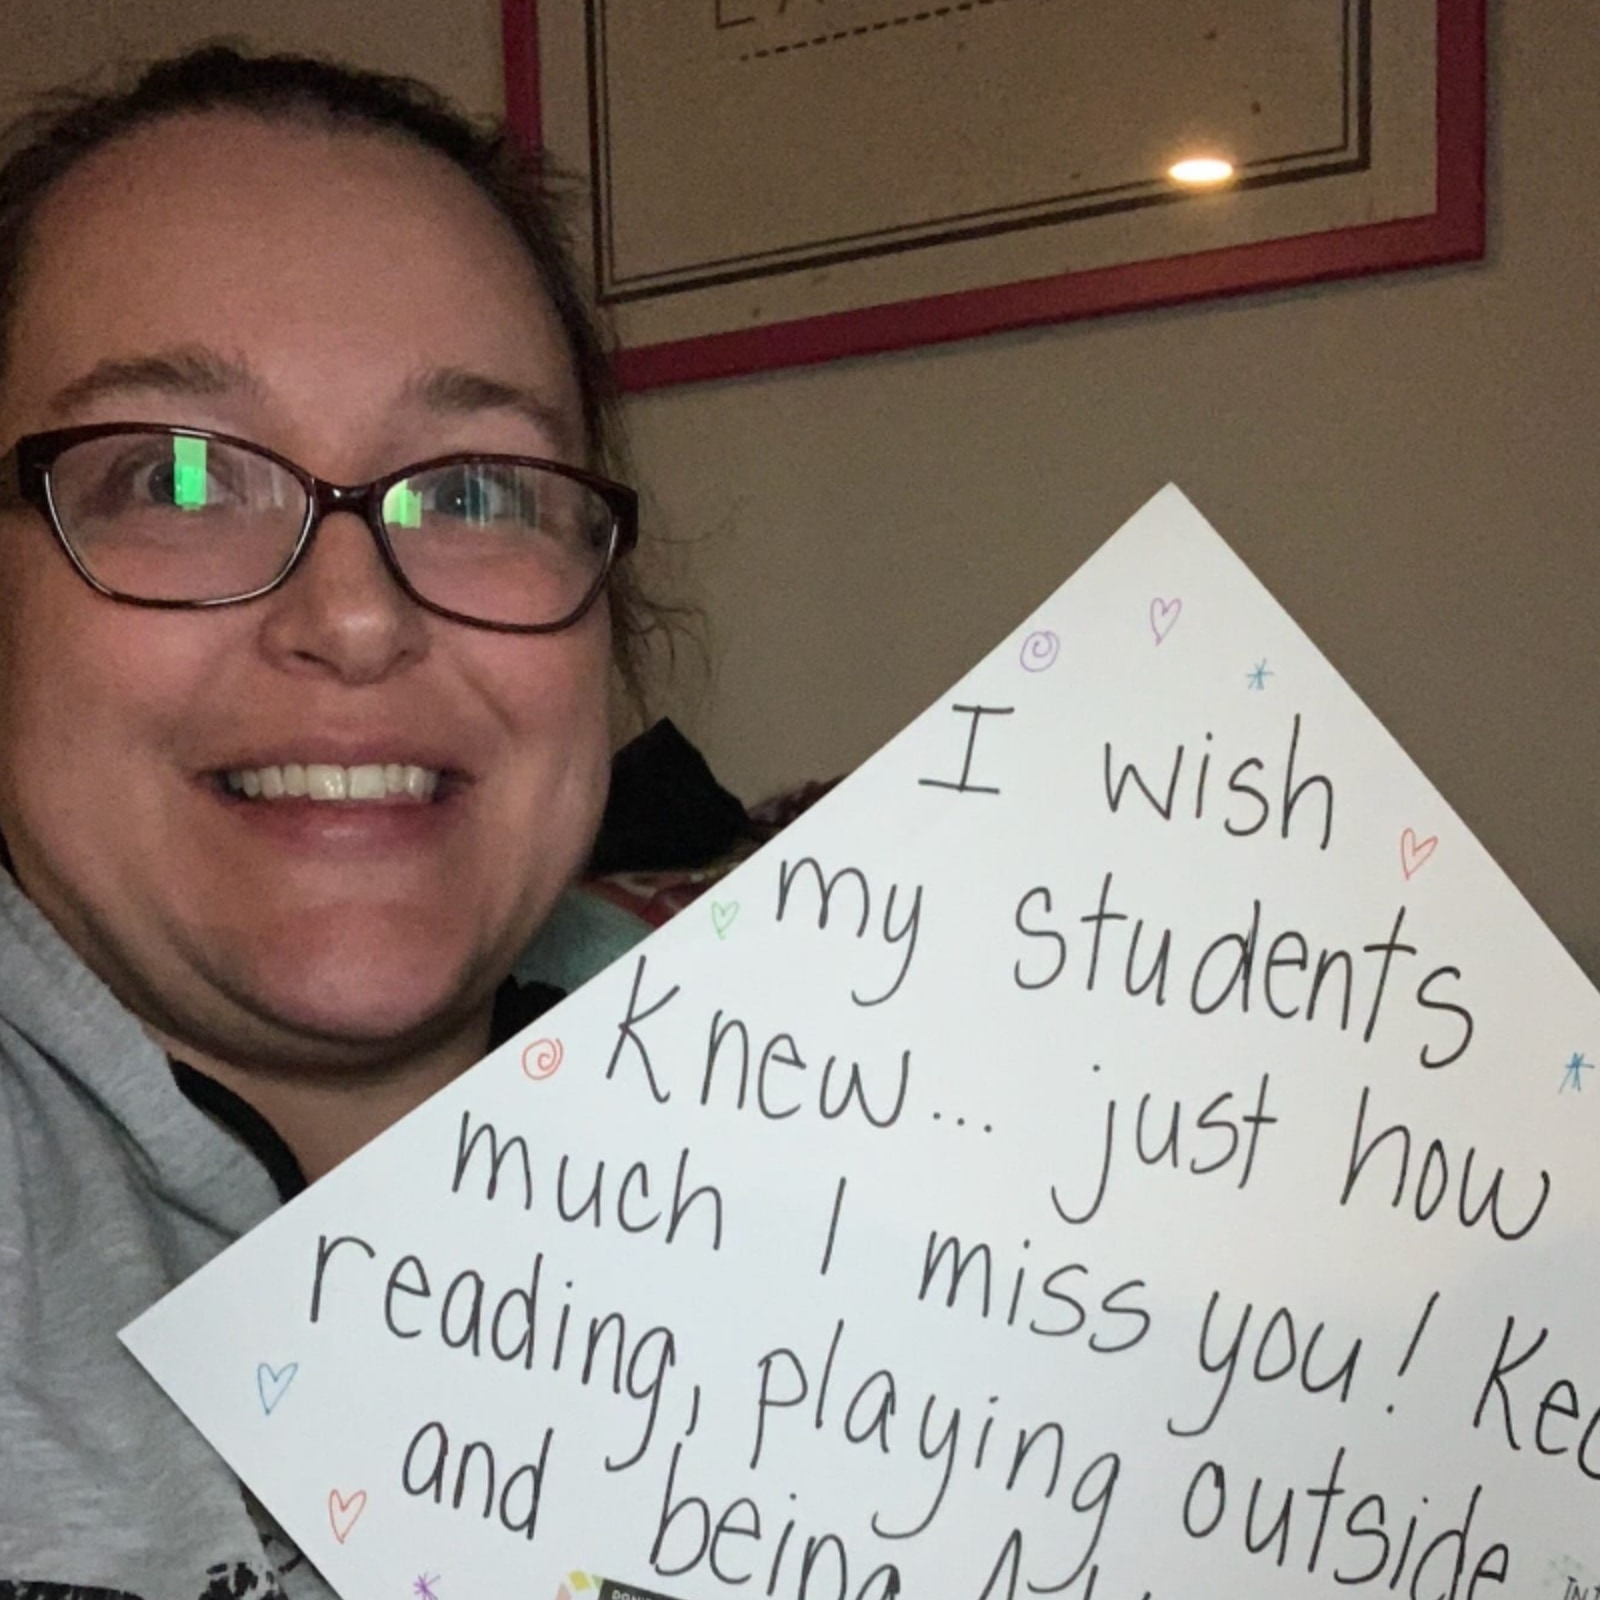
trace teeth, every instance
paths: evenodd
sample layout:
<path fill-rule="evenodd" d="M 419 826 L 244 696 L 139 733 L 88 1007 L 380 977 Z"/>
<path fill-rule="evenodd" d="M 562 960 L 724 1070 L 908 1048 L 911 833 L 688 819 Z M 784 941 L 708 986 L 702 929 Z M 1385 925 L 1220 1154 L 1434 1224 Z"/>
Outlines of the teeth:
<path fill-rule="evenodd" d="M 349 769 L 347 783 L 348 797 L 353 800 L 371 800 L 384 798 L 388 792 L 384 767 L 376 765 L 365 765 Z"/>
<path fill-rule="evenodd" d="M 347 798 L 347 769 L 339 766 L 320 764 L 308 764 L 306 768 L 307 798 L 320 801 L 343 800 Z"/>
<path fill-rule="evenodd" d="M 289 764 L 228 771 L 225 780 L 229 790 L 252 799 L 307 798 L 319 802 L 379 800 L 401 795 L 417 801 L 429 800 L 437 789 L 440 773 L 411 764 L 367 764 L 351 767 L 321 763 Z"/>

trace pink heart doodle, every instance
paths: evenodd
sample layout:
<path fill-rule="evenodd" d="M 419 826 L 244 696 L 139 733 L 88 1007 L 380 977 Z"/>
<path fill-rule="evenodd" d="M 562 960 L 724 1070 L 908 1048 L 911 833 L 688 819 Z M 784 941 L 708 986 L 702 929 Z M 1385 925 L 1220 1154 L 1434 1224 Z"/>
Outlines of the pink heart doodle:
<path fill-rule="evenodd" d="M 1413 829 L 1408 827 L 1402 833 L 1400 843 L 1401 863 L 1405 878 L 1409 880 L 1428 860 L 1438 846 L 1438 836 L 1430 836 L 1419 841 Z"/>
<path fill-rule="evenodd" d="M 347 1497 L 336 1490 L 331 1490 L 328 1499 L 329 1520 L 335 1537 L 341 1545 L 345 1542 L 366 1507 L 367 1495 L 364 1490 L 357 1490 Z"/>
<path fill-rule="evenodd" d="M 1162 643 L 1176 625 L 1182 611 L 1182 600 L 1176 598 L 1169 600 L 1157 596 L 1152 600 L 1149 613 L 1151 626 L 1158 646 Z"/>

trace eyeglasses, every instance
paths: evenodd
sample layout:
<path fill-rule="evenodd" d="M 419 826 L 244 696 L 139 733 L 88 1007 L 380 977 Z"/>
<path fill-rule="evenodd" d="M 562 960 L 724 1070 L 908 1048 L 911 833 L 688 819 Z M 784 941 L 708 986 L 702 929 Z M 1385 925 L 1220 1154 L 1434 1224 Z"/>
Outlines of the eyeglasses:
<path fill-rule="evenodd" d="M 514 633 L 551 633 L 575 624 L 597 600 L 615 563 L 637 543 L 637 495 L 624 485 L 562 463 L 509 455 L 462 453 L 433 458 L 356 487 L 331 484 L 259 445 L 208 430 L 114 422 L 27 435 L 0 464 L 0 486 L 44 514 L 72 565 L 94 589 L 113 600 L 159 608 L 211 608 L 255 600 L 284 585 L 310 547 L 324 516 L 350 510 L 364 519 L 395 582 L 418 605 L 462 624 Z"/>

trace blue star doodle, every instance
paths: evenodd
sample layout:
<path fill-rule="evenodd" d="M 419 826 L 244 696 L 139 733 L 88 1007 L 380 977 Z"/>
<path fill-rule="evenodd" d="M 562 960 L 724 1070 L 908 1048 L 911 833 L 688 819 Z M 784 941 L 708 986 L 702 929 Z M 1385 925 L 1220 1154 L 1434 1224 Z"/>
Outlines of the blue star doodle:
<path fill-rule="evenodd" d="M 1569 1087 L 1581 1093 L 1583 1087 L 1582 1072 L 1594 1070 L 1595 1064 L 1588 1061 L 1583 1053 L 1575 1051 L 1564 1067 L 1564 1075 L 1559 1092 L 1565 1092 Z"/>
<path fill-rule="evenodd" d="M 412 1593 L 419 1600 L 440 1600 L 433 1587 L 439 1580 L 437 1575 L 429 1575 L 425 1574 L 420 1576 L 415 1580 Z"/>
<path fill-rule="evenodd" d="M 1264 657 L 1256 665 L 1247 675 L 1248 687 L 1252 690 L 1261 691 L 1265 689 L 1265 678 L 1275 675 L 1268 666 Z"/>

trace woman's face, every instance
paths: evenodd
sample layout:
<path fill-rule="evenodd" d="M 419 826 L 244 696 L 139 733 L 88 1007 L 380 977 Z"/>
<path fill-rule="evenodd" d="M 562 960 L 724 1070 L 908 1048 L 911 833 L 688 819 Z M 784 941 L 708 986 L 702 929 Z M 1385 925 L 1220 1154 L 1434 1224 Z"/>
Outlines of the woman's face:
<path fill-rule="evenodd" d="M 361 1065 L 439 1043 L 468 1024 L 581 862 L 599 817 L 608 768 L 608 625 L 603 604 L 562 634 L 519 637 L 472 629 L 420 610 L 393 584 L 362 521 L 346 512 L 327 517 L 304 563 L 280 591 L 251 603 L 210 611 L 150 611 L 102 599 L 75 575 L 36 512 L 0 515 L 0 825 L 22 884 L 80 954 L 138 1014 L 174 1040 L 243 1066 Z M 359 483 L 436 454 L 467 449 L 582 461 L 579 396 L 560 326 L 512 234 L 485 199 L 444 160 L 395 138 L 213 114 L 170 119 L 102 150 L 68 175 L 44 206 L 32 241 L 0 399 L 0 450 L 26 432 L 92 421 L 153 421 L 213 428 L 264 444 L 332 482 Z M 227 774 L 298 764 L 413 766 L 442 776 L 431 801 L 248 800 L 228 791 Z"/>

